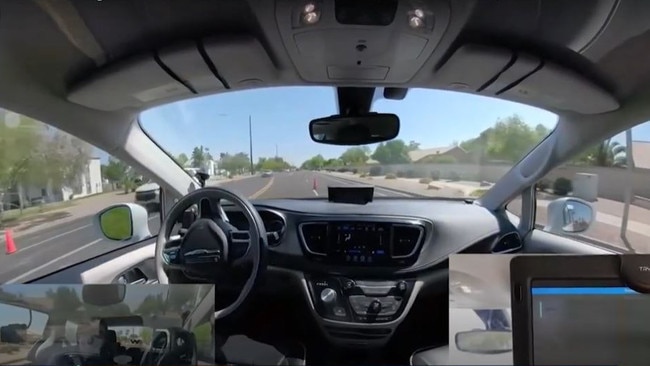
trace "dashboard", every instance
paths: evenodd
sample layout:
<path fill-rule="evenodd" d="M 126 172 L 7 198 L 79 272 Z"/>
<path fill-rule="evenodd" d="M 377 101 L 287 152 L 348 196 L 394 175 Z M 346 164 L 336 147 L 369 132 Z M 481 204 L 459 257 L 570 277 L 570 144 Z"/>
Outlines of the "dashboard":
<path fill-rule="evenodd" d="M 480 206 L 460 200 L 378 200 L 364 205 L 342 204 L 319 200 L 259 200 L 254 203 L 267 229 L 270 264 L 289 269 L 313 272 L 384 276 L 414 273 L 431 268 L 446 260 L 449 255 L 465 251 L 488 253 L 501 253 L 515 251 L 521 248 L 521 241 L 515 227 L 505 218 L 501 218 Z M 244 215 L 234 206 L 224 205 L 229 221 L 240 230 L 247 230 L 249 225 Z"/>
<path fill-rule="evenodd" d="M 390 199 L 373 201 L 363 205 L 335 203 L 323 200 L 256 200 L 254 204 L 263 220 L 269 240 L 268 254 L 269 268 L 291 273 L 302 288 L 302 292 L 323 332 L 330 342 L 347 346 L 378 347 L 385 345 L 408 314 L 419 294 L 426 285 L 435 281 L 444 291 L 448 286 L 446 261 L 450 255 L 458 253 L 505 253 L 519 250 L 522 246 L 518 232 L 506 217 L 501 217 L 476 204 L 461 200 Z M 248 229 L 248 223 L 243 213 L 233 206 L 223 205 L 231 224 L 242 230 Z"/>

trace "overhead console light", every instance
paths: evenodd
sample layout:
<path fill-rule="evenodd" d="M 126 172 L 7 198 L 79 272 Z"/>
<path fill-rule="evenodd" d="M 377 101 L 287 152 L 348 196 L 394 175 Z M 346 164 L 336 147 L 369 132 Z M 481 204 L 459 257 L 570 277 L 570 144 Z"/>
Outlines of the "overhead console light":
<path fill-rule="evenodd" d="M 409 18 L 409 25 L 413 28 L 418 29 L 416 28 L 421 28 L 424 24 L 424 14 L 422 10 L 421 9 L 417 9 L 412 12 L 412 13 Z"/>
<path fill-rule="evenodd" d="M 303 23 L 308 25 L 312 25 L 316 23 L 320 20 L 320 11 L 314 3 L 309 3 L 304 6 L 301 16 L 301 18 Z"/>

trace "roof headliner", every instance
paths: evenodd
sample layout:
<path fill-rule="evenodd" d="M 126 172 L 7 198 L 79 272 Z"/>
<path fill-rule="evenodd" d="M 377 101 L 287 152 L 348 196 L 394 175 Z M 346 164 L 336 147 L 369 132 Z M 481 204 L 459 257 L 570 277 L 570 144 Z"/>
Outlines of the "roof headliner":
<path fill-rule="evenodd" d="M 322 29 L 343 29 L 343 33 L 330 33 L 315 40 L 328 41 L 319 57 L 312 58 L 298 51 L 291 28 L 292 10 L 303 2 L 287 0 L 162 0 L 156 1 L 136 0 L 89 1 L 83 0 L 3 0 L 0 4 L 0 106 L 52 124 L 83 139 L 113 155 L 128 161 L 131 155 L 123 150 L 134 121 L 141 110 L 160 104 L 197 96 L 189 93 L 169 98 L 156 99 L 140 106 L 103 111 L 68 101 L 70 91 L 90 78 L 133 56 L 151 55 L 157 48 L 215 35 L 228 39 L 231 35 L 252 37 L 265 50 L 274 75 L 258 84 L 232 83 L 230 89 L 280 85 L 391 86 L 449 89 L 450 85 L 437 71 L 459 45 L 475 43 L 528 53 L 571 70 L 599 87 L 620 102 L 621 108 L 650 89 L 650 53 L 644 51 L 650 43 L 650 2 L 643 0 L 576 0 L 568 1 L 532 0 L 420 0 L 418 6 L 434 9 L 436 17 L 432 32 L 422 35 L 427 41 L 423 53 L 415 61 L 399 59 L 403 38 L 394 36 L 408 31 L 403 24 L 380 27 L 343 26 L 332 21 L 322 23 Z M 345 79 L 327 80 L 319 79 L 326 68 L 324 57 L 346 60 L 356 57 L 355 50 L 342 48 L 340 53 L 332 52 L 332 45 L 345 44 L 347 30 L 363 34 L 369 44 L 381 44 L 383 60 L 398 59 L 388 66 L 398 75 L 387 81 Z M 633 120 L 639 121 L 650 116 L 650 109 L 627 115 L 628 121 L 615 122 L 621 129 Z M 568 113 L 531 98 L 526 103 L 550 110 L 562 116 Z M 589 139 L 606 136 L 618 127 L 597 129 Z M 206 94 L 230 91 L 223 84 L 200 92 Z M 415 1 L 399 1 L 400 10 L 412 7 Z M 119 89 L 104 96 L 105 100 L 119 97 Z M 218 60 L 236 68 L 240 60 Z M 251 69 L 232 70 L 243 75 L 260 71 Z M 506 92 L 498 97 L 505 99 L 518 100 Z M 559 85 L 546 90 L 559 91 L 564 88 Z M 331 1 L 323 0 L 323 6 L 333 6 Z M 482 62 L 471 70 L 485 67 Z M 633 107 L 647 104 L 634 102 Z M 466 67 L 459 74 L 467 74 Z"/>

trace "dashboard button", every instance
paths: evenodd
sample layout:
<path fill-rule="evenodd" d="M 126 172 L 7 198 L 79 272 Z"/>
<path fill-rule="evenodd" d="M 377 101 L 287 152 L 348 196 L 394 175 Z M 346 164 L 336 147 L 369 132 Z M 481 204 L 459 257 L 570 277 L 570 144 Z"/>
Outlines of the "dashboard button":
<path fill-rule="evenodd" d="M 342 307 L 336 307 L 333 309 L 334 315 L 341 317 L 345 317 L 347 314 L 344 308 Z"/>

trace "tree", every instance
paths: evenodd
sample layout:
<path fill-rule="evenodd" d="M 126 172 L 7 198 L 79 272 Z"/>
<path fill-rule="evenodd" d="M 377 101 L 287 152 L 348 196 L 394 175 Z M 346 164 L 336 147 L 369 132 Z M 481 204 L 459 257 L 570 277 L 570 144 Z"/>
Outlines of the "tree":
<path fill-rule="evenodd" d="M 282 171 L 290 168 L 292 166 L 282 158 L 278 157 L 268 158 L 260 157 L 257 164 L 256 163 L 256 168 L 259 172 L 261 170 L 278 171 Z"/>
<path fill-rule="evenodd" d="M 45 295 L 52 303 L 52 310 L 50 314 L 61 318 L 58 320 L 74 319 L 75 315 L 79 313 L 80 308 L 83 304 L 79 296 L 74 288 L 69 286 L 60 286 L 55 289 L 48 289 Z"/>
<path fill-rule="evenodd" d="M 382 164 L 402 164 L 410 162 L 410 159 L 408 155 L 408 147 L 403 140 L 397 139 L 384 143 L 380 143 L 377 147 L 371 157 Z"/>
<path fill-rule="evenodd" d="M 231 174 L 238 174 L 243 172 L 249 169 L 250 163 L 250 159 L 248 153 L 241 152 L 234 155 L 232 155 L 225 153 L 221 154 L 220 164 L 219 162 L 220 169 L 223 169 L 227 171 Z"/>
<path fill-rule="evenodd" d="M 369 159 L 370 149 L 366 146 L 361 147 L 353 147 L 348 149 L 340 156 L 339 160 L 345 165 L 352 165 L 363 164 Z"/>
<path fill-rule="evenodd" d="M 325 164 L 325 158 L 320 154 L 317 155 L 305 161 L 301 166 L 302 169 L 311 170 L 317 170 L 323 168 Z"/>
<path fill-rule="evenodd" d="M 208 161 L 213 160 L 208 148 L 201 145 L 202 146 L 195 147 L 192 152 L 191 158 L 193 166 L 199 168 L 204 166 Z"/>
<path fill-rule="evenodd" d="M 104 178 L 108 179 L 111 183 L 119 182 L 123 181 L 127 173 L 129 167 L 121 161 L 115 158 L 111 157 L 108 162 L 104 169 L 103 174 Z"/>
<path fill-rule="evenodd" d="M 411 140 L 408 145 L 407 147 L 408 151 L 411 151 L 418 150 L 421 144 L 415 141 Z"/>
<path fill-rule="evenodd" d="M 511 162 L 515 162 L 519 160 L 542 140 L 550 131 L 544 126 L 539 124 L 533 128 L 527 124 L 517 115 L 513 115 L 503 119 L 498 119 L 494 126 L 484 131 L 476 138 L 461 142 L 460 146 L 467 151 L 479 155 L 482 160 L 499 160 Z"/>
<path fill-rule="evenodd" d="M 627 163 L 626 148 L 621 143 L 614 141 L 610 138 L 605 140 L 600 143 L 585 150 L 572 161 L 575 163 L 582 164 L 586 164 L 605 167 L 620 166 L 625 166 Z"/>
<path fill-rule="evenodd" d="M 3 113 L 0 123 L 0 178 L 0 193 L 4 194 L 13 190 L 18 190 L 21 210 L 23 206 L 22 187 L 29 186 L 44 187 L 50 185 L 57 188 L 65 186 L 75 188 L 81 183 L 79 176 L 87 167 L 93 149 L 91 145 L 73 136 L 26 117 L 13 114 L 17 119 L 16 123 L 8 123 L 6 119 L 10 113 Z"/>
<path fill-rule="evenodd" d="M 184 167 L 189 161 L 189 157 L 184 153 L 180 153 L 175 159 L 178 164 Z"/>

